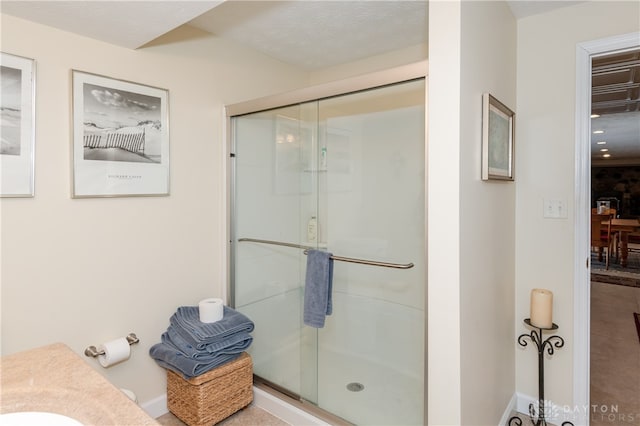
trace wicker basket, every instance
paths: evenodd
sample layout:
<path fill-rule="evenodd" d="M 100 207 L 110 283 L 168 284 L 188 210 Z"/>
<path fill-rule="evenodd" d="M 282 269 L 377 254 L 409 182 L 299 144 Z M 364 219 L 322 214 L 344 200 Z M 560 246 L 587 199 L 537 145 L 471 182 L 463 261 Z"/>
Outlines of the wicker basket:
<path fill-rule="evenodd" d="M 245 351 L 240 357 L 199 376 L 189 379 L 185 379 L 171 370 L 167 370 L 167 405 L 169 410 L 181 420 L 189 426 L 210 426 L 223 420 L 251 403 L 253 399 L 253 374 L 251 357 Z"/>

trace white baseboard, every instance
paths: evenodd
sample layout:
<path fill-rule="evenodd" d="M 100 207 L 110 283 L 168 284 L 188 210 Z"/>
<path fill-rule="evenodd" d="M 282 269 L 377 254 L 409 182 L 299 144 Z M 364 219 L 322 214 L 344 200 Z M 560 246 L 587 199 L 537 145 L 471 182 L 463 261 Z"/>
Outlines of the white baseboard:
<path fill-rule="evenodd" d="M 545 412 L 545 419 L 550 423 L 560 425 L 566 421 L 574 422 L 576 425 L 575 413 L 571 412 L 568 408 L 556 404 L 552 401 L 546 399 L 544 408 Z M 538 412 L 538 407 L 539 403 L 538 398 L 516 392 L 510 403 L 510 407 L 515 397 L 515 411 L 529 417 L 529 405 L 532 403 L 536 413 Z M 502 422 L 504 419 L 505 415 L 503 415 Z"/>
<path fill-rule="evenodd" d="M 330 426 L 330 424 L 323 421 L 300 409 L 291 405 L 275 396 L 255 387 L 254 388 L 254 399 L 253 404 L 268 412 L 293 426 Z"/>
<path fill-rule="evenodd" d="M 167 395 L 163 394 L 149 401 L 140 404 L 140 407 L 150 416 L 155 419 L 169 412 L 167 405 Z"/>
<path fill-rule="evenodd" d="M 516 410 L 517 400 L 517 393 L 514 393 L 511 398 L 508 405 L 505 410 L 502 416 L 498 425 L 499 426 L 503 426 L 507 425 L 509 420 L 511 416 L 512 411 Z"/>

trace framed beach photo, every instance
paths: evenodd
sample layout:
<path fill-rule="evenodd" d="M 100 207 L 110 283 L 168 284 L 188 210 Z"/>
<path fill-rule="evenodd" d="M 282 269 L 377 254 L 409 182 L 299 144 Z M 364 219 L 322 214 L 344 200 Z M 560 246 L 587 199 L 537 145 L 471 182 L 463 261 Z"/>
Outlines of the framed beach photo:
<path fill-rule="evenodd" d="M 168 90 L 79 71 L 72 69 L 72 120 L 73 132 L 72 140 L 73 162 L 72 197 L 164 196 L 169 195 L 169 133 Z"/>
<path fill-rule="evenodd" d="M 488 93 L 483 93 L 483 100 L 482 129 L 482 180 L 514 180 L 514 120 L 515 114 L 506 106 Z"/>
<path fill-rule="evenodd" d="M 0 84 L 1 88 L 0 105 L 0 137 L 1 141 L 0 152 L 0 197 L 34 197 L 35 123 L 35 60 L 1 52 L 0 57 Z"/>

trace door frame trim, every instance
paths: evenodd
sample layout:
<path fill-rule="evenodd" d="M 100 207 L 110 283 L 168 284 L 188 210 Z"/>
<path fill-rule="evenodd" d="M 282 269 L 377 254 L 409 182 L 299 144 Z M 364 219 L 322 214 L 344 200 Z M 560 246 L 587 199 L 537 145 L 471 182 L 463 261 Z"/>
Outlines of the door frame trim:
<path fill-rule="evenodd" d="M 577 44 L 576 49 L 576 104 L 575 127 L 575 178 L 574 257 L 574 321 L 573 390 L 574 413 L 578 416 L 575 420 L 578 424 L 589 425 L 590 363 L 590 244 L 589 240 L 590 228 L 591 151 L 590 146 L 591 124 L 591 86 L 592 58 L 640 47 L 640 31 Z"/>

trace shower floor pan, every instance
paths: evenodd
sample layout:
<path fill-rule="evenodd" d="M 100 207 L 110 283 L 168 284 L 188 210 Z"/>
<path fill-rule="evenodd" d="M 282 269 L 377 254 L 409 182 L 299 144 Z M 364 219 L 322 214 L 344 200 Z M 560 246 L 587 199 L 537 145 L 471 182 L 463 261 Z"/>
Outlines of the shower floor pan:
<path fill-rule="evenodd" d="M 268 381 L 256 376 L 256 386 L 272 394 L 276 395 L 285 402 L 303 410 L 332 425 L 383 425 L 396 426 L 423 425 L 423 396 L 421 380 L 417 377 L 411 377 L 387 366 L 381 366 L 363 359 L 337 352 L 323 351 L 319 355 L 326 368 L 320 367 L 318 395 L 318 404 L 307 401 L 295 394 Z"/>

